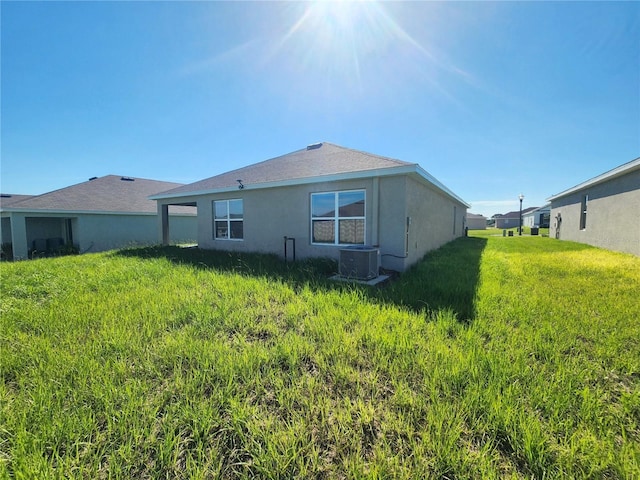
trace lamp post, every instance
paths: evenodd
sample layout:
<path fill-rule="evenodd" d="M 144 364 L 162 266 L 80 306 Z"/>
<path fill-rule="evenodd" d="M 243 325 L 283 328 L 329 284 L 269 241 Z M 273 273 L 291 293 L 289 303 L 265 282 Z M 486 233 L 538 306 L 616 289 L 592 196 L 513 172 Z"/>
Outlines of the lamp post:
<path fill-rule="evenodd" d="M 522 233 L 522 204 L 524 197 L 525 196 L 521 193 L 519 196 L 520 205 L 519 222 L 519 234 L 521 237 Z"/>

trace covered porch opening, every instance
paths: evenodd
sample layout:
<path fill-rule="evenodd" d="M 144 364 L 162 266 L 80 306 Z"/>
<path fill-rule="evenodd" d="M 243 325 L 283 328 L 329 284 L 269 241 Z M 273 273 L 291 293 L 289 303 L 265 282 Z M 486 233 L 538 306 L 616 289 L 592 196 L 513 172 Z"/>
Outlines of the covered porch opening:
<path fill-rule="evenodd" d="M 39 256 L 47 256 L 55 254 L 65 247 L 78 247 L 74 245 L 74 232 L 77 226 L 77 219 L 72 217 L 26 217 L 25 220 L 28 254 L 29 258 L 33 258 Z"/>
<path fill-rule="evenodd" d="M 171 241 L 171 233 L 172 215 L 193 215 L 197 217 L 197 202 L 193 201 L 189 202 L 169 203 L 158 203 L 159 233 L 162 245 L 170 245 Z"/>

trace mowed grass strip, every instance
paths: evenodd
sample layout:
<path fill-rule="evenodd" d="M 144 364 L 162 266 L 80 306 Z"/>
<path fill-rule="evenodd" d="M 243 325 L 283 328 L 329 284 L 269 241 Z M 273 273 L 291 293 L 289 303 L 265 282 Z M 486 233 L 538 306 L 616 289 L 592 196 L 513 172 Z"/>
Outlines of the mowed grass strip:
<path fill-rule="evenodd" d="M 21 478 L 634 478 L 640 474 L 640 259 L 550 238 L 462 238 L 433 253 L 390 285 L 377 289 L 325 281 L 335 265 L 322 261 L 285 264 L 270 256 L 240 255 L 175 248 L 152 248 L 1 264 L 0 305 L 0 477 Z"/>

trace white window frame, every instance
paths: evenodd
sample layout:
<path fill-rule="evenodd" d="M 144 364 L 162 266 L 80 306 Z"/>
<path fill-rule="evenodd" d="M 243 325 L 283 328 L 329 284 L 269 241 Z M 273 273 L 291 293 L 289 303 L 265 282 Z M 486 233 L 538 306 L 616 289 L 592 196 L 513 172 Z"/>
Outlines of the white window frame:
<path fill-rule="evenodd" d="M 212 200 L 213 216 L 213 239 L 216 241 L 244 241 L 244 202 L 242 198 L 236 198 L 232 199 Z M 230 218 L 229 203 L 234 201 L 238 201 L 242 202 L 242 218 Z M 231 232 L 231 223 L 235 222 L 239 222 L 243 224 L 243 234 L 242 238 L 231 238 L 230 234 Z M 216 203 L 226 203 L 227 218 L 223 219 L 216 219 Z M 226 222 L 227 226 L 227 237 L 218 237 L 216 225 L 217 222 Z"/>
<path fill-rule="evenodd" d="M 317 192 L 311 193 L 310 202 L 310 244 L 318 246 L 337 246 L 360 245 L 366 245 L 367 228 L 366 225 L 366 189 L 354 189 L 352 190 L 346 190 Z M 359 216 L 343 217 L 339 216 L 339 195 L 345 193 L 357 193 L 363 193 L 364 201 L 364 216 Z M 362 244 L 356 243 L 339 243 L 340 228 L 339 223 L 342 220 L 362 220 L 364 233 Z M 331 217 L 313 217 L 313 197 L 317 195 L 326 195 L 329 194 L 334 194 L 334 215 Z M 314 221 L 334 221 L 334 243 L 313 242 L 313 225 Z"/>

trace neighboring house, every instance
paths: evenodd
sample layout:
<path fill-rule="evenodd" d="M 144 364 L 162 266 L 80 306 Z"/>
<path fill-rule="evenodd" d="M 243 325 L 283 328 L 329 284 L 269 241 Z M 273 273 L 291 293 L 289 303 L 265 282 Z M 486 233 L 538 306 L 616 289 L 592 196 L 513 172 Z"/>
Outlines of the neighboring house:
<path fill-rule="evenodd" d="M 40 195 L 17 199 L 13 196 L 0 196 L 0 213 L 2 224 L 2 244 L 11 244 L 14 259 L 23 259 L 49 252 L 66 245 L 73 245 L 82 253 L 89 251 L 93 252 L 133 245 L 158 243 L 157 210 L 155 202 L 148 199 L 149 195 L 182 185 L 176 183 L 109 175 Z M 197 221 L 193 207 L 173 207 L 170 216 L 174 242 L 195 241 Z"/>
<path fill-rule="evenodd" d="M 550 220 L 550 204 L 546 204 L 546 205 L 529 211 L 525 214 L 523 212 L 523 226 L 528 227 L 549 228 Z"/>
<path fill-rule="evenodd" d="M 11 225 L 10 218 L 4 215 L 0 217 L 0 258 L 5 259 L 9 259 L 12 257 L 11 250 Z M 15 203 L 32 197 L 32 195 L 12 194 L 0 194 L 0 210 Z"/>
<path fill-rule="evenodd" d="M 487 218 L 482 215 L 470 213 L 467 213 L 466 218 L 466 225 L 469 230 L 485 230 L 487 226 Z"/>
<path fill-rule="evenodd" d="M 520 223 L 520 211 L 518 210 L 503 214 L 499 214 L 495 215 L 495 228 L 502 229 L 507 229 L 519 227 Z M 525 214 L 531 211 L 536 209 L 538 207 L 531 207 L 522 210 L 522 215 L 524 219 Z"/>
<path fill-rule="evenodd" d="M 287 239 L 295 238 L 296 258 L 319 257 L 339 258 L 341 248 L 354 245 L 378 247 L 381 255 L 381 267 L 401 272 L 423 257 L 425 253 L 464 234 L 467 204 L 418 165 L 346 148 L 329 143 L 318 143 L 294 152 L 152 196 L 157 201 L 162 225 L 162 239 L 165 244 L 170 232 L 165 222 L 168 205 L 195 205 L 198 212 L 198 244 L 200 248 L 274 253 L 283 256 Z"/>
<path fill-rule="evenodd" d="M 560 239 L 575 241 L 613 250 L 630 253 L 640 256 L 640 157 L 553 196 L 548 199 L 551 203 L 551 215 L 550 236 Z"/>

